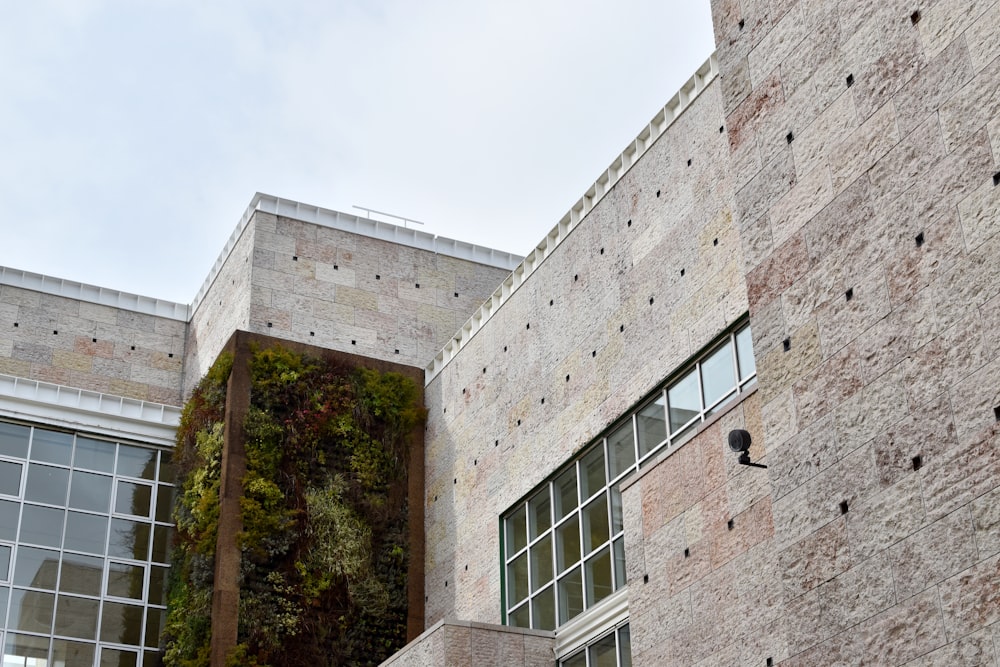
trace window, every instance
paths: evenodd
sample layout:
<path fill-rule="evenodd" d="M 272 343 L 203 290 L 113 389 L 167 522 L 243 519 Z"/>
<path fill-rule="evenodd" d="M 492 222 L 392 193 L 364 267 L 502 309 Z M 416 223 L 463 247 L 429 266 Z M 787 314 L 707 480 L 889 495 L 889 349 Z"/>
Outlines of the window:
<path fill-rule="evenodd" d="M 631 667 L 631 653 L 629 627 L 626 623 L 568 656 L 559 660 L 559 667 Z"/>
<path fill-rule="evenodd" d="M 102 664 L 159 665 L 158 641 L 165 617 L 165 589 L 170 556 L 173 475 L 168 453 L 154 448 L 86 437 L 80 434 L 0 421 L 0 640 L 3 646 L 3 664 L 61 664 L 68 666 Z"/>
<path fill-rule="evenodd" d="M 510 625 L 547 630 L 555 629 L 596 605 L 626 584 L 622 508 L 620 482 L 625 476 L 652 459 L 653 455 L 681 442 L 731 398 L 744 391 L 756 378 L 749 325 L 744 322 L 709 346 L 704 353 L 645 400 L 601 438 L 584 448 L 583 452 L 503 516 L 505 622 Z M 571 658 L 565 665 L 602 665 L 606 662 L 574 663 Z"/>

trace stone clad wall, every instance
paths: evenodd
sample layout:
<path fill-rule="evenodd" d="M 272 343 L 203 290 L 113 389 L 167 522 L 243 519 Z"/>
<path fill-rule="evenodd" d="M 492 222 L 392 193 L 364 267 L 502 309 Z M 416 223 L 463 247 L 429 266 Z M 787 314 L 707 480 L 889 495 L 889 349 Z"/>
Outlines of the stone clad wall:
<path fill-rule="evenodd" d="M 733 655 L 752 665 L 763 655 L 782 665 L 879 664 L 994 664 L 1000 616 L 1000 413 L 1000 204 L 996 176 L 1000 155 L 1000 4 L 995 1 L 816 0 L 795 2 L 712 0 L 723 95 L 759 375 L 759 393 L 774 525 L 774 539 L 741 575 L 779 592 L 752 611 L 768 619 L 766 632 L 714 633 L 687 662 L 676 658 L 655 664 L 685 664 Z M 691 591 L 691 617 L 714 608 Z M 747 610 L 728 605 L 719 609 L 725 619 Z"/>
<path fill-rule="evenodd" d="M 3 284 L 0 288 L 0 373 L 135 399 L 180 406 L 182 369 L 186 323 L 182 321 Z"/>
<path fill-rule="evenodd" d="M 500 622 L 499 516 L 606 428 L 711 339 L 748 310 L 738 238 L 732 219 L 733 196 L 727 167 L 728 139 L 720 130 L 722 113 L 719 86 L 712 83 L 494 314 L 428 385 L 426 521 L 426 623 L 449 617 L 492 623 Z"/>
<path fill-rule="evenodd" d="M 405 648 L 383 663 L 383 667 L 440 667 L 446 665 L 475 665 L 479 667 L 550 667 L 553 663 L 553 641 L 551 633 L 484 624 L 450 620 L 438 622 Z"/>

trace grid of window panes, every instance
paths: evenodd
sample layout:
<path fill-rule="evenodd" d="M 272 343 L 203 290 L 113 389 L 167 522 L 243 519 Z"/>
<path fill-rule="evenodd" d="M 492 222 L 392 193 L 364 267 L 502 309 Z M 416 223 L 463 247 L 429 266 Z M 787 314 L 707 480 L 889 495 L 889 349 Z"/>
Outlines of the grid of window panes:
<path fill-rule="evenodd" d="M 504 516 L 505 584 L 505 606 L 508 625 L 553 630 L 601 601 L 626 584 L 620 480 L 669 444 L 678 442 L 729 399 L 744 390 L 756 377 L 750 328 L 746 324 L 727 334 L 686 370 L 630 414 L 607 436 L 590 445 L 581 455 Z"/>
<path fill-rule="evenodd" d="M 559 667 L 632 667 L 629 626 L 626 624 L 590 643 L 568 657 L 559 660 Z"/>
<path fill-rule="evenodd" d="M 174 475 L 167 451 L 34 426 L 0 422 L 0 625 L 3 629 L 3 667 L 11 665 L 42 667 L 140 667 L 160 664 L 158 645 L 166 614 L 166 587 L 172 535 L 171 512 Z"/>

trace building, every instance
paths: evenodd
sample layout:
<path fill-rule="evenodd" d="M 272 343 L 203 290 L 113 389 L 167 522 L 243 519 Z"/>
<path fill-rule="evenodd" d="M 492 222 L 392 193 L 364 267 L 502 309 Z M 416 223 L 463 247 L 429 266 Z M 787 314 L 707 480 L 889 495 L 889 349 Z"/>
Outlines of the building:
<path fill-rule="evenodd" d="M 110 664 L 128 664 L 160 621 L 159 499 L 169 494 L 170 474 L 156 448 L 167 446 L 182 398 L 236 329 L 426 368 L 424 633 L 386 664 L 407 665 L 993 665 L 1000 659 L 1000 61 L 1000 2 L 819 0 L 808 2 L 712 0 L 717 50 L 527 257 L 520 258 L 264 196 L 256 197 L 192 307 L 6 270 L 0 272 L 0 413 L 0 482 L 10 490 L 0 511 L 23 518 L 3 521 L 0 561 L 9 560 L 5 653 L 32 658 L 52 649 L 53 664 L 90 664 L 99 649 Z M 77 526 L 59 514 L 111 526 L 101 554 L 67 546 Z M 90 567 L 102 569 L 101 588 L 62 589 L 62 579 L 88 581 Z M 733 431 L 750 435 L 748 467 L 727 444 Z M 94 487 L 83 509 L 72 496 L 78 476 Z M 71 479 L 69 499 L 46 494 L 54 478 Z M 53 587 L 55 557 L 64 570 Z"/>

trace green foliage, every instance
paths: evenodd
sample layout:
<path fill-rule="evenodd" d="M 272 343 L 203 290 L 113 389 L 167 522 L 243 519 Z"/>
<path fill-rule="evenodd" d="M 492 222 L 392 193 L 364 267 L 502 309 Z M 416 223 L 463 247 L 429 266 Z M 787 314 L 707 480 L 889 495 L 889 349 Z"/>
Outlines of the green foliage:
<path fill-rule="evenodd" d="M 404 644 L 406 613 L 408 444 L 425 417 L 417 386 L 404 376 L 365 369 L 351 369 L 275 346 L 255 351 L 250 362 L 251 405 L 243 425 L 247 465 L 240 500 L 242 530 L 237 539 L 242 550 L 239 643 L 227 658 L 228 665 L 376 665 Z M 220 358 L 187 403 L 178 438 L 182 486 L 176 510 L 179 537 L 168 621 L 166 665 L 191 667 L 207 664 L 210 637 L 211 577 L 217 531 L 225 387 L 233 361 Z"/>

